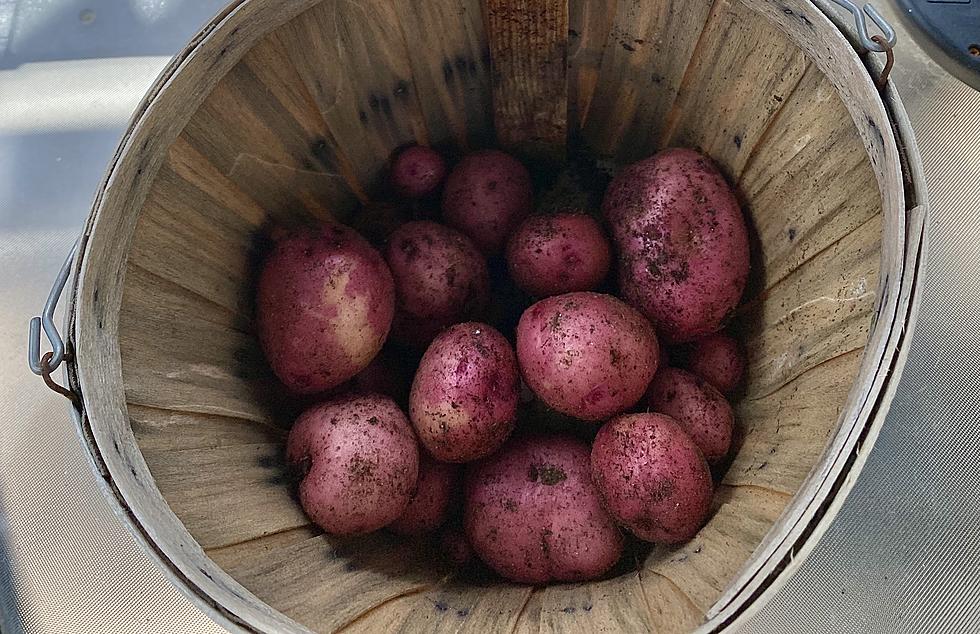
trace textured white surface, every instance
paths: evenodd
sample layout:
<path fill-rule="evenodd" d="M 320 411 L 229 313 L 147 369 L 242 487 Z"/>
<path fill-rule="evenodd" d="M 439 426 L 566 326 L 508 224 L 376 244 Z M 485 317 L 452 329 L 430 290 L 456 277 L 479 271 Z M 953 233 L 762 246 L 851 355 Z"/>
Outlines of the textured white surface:
<path fill-rule="evenodd" d="M 0 627 L 5 633 L 120 632 L 216 633 L 222 632 L 170 585 L 107 508 L 84 458 L 63 401 L 28 372 L 25 359 L 27 319 L 41 307 L 54 275 L 81 226 L 106 165 L 135 105 L 164 63 L 223 2 L 214 0 L 0 0 L 0 413 Z M 980 95 L 937 70 L 901 32 L 894 78 L 901 89 L 922 150 L 933 207 L 927 286 L 909 360 L 889 419 L 856 486 L 833 526 L 797 575 L 744 629 L 752 634 L 842 632 L 980 631 L 980 554 L 976 525 L 980 510 L 976 458 L 980 444 L 980 274 Z"/>

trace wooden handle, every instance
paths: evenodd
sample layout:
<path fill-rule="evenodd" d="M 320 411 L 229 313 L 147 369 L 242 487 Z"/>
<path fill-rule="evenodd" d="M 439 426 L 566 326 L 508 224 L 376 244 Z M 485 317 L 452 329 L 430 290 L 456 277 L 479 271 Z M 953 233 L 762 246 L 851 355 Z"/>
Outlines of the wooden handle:
<path fill-rule="evenodd" d="M 567 130 L 567 80 L 568 0 L 482 0 L 491 57 L 494 122 L 498 141 L 501 146 L 529 159 L 564 160 Z"/>

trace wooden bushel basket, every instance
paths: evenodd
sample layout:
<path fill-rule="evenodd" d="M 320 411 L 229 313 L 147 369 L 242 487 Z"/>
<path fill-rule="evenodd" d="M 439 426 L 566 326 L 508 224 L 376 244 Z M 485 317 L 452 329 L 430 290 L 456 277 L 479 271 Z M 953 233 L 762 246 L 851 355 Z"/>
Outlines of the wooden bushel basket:
<path fill-rule="evenodd" d="M 925 205 L 915 146 L 894 89 L 875 87 L 879 63 L 860 55 L 820 8 L 805 0 L 236 0 L 176 57 L 144 99 L 109 169 L 81 241 L 69 314 L 69 385 L 80 397 L 80 428 L 106 493 L 134 533 L 182 591 L 227 628 L 248 632 L 419 631 L 524 632 L 721 630 L 747 617 L 795 570 L 835 514 L 875 440 L 903 364 L 920 283 Z M 456 576 L 408 541 L 382 533 L 358 539 L 331 539 L 312 528 L 282 479 L 282 445 L 290 420 L 275 403 L 272 378 L 252 335 L 251 283 L 258 237 L 267 226 L 331 218 L 345 220 L 374 193 L 391 150 L 416 140 L 456 151 L 496 144 L 542 161 L 560 158 L 568 145 L 615 166 L 675 144 L 699 148 L 713 156 L 739 191 L 758 251 L 746 300 L 735 320 L 749 351 L 748 382 L 737 408 L 741 439 L 708 523 L 689 544 L 655 548 L 627 572 L 602 581 L 534 587 Z"/>

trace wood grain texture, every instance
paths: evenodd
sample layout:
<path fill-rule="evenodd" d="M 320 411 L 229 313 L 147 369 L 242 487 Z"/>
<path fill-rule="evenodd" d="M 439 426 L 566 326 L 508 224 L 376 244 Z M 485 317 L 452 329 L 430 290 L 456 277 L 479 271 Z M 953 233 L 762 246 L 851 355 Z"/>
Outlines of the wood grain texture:
<path fill-rule="evenodd" d="M 278 425 L 258 423 L 250 420 L 190 412 L 149 407 L 129 403 L 128 412 L 135 436 L 143 451 L 162 453 L 196 449 L 217 449 L 232 445 L 285 443 L 287 428 Z"/>
<path fill-rule="evenodd" d="M 602 61 L 617 10 L 617 0 L 569 0 L 568 5 L 569 18 L 568 40 L 568 123 L 570 131 L 577 133 L 582 127 L 587 118 L 598 81 Z"/>
<path fill-rule="evenodd" d="M 698 41 L 661 135 L 660 147 L 679 146 L 700 148 L 714 159 L 730 178 L 738 178 L 754 144 L 762 137 L 772 118 L 792 92 L 804 73 L 807 63 L 803 52 L 778 29 L 738 0 L 716 0 Z"/>
<path fill-rule="evenodd" d="M 234 575 L 240 570 L 246 570 L 254 566 L 257 560 L 268 559 L 276 556 L 276 552 L 321 535 L 322 531 L 311 525 L 307 525 L 288 529 L 229 545 L 207 549 L 207 556 L 223 569 Z"/>
<path fill-rule="evenodd" d="M 564 632 L 585 634 L 593 632 L 621 632 L 626 631 L 645 632 L 654 630 L 639 578 L 636 573 L 628 573 L 614 578 L 585 584 L 555 584 L 539 589 L 539 617 L 538 632 Z"/>
<path fill-rule="evenodd" d="M 569 17 L 567 0 L 483 0 L 484 12 L 492 64 L 493 112 L 497 139 L 501 146 L 525 157 L 561 160 L 564 156 L 567 135 L 568 97 L 567 53 Z"/>
<path fill-rule="evenodd" d="M 645 2 L 641 0 L 616 0 L 615 17 L 608 32 L 594 93 L 583 126 L 583 139 L 589 148 L 600 155 L 614 158 L 621 162 L 631 162 L 657 152 L 667 116 L 675 101 L 687 68 L 712 7 L 712 0 L 665 0 L 658 2 Z"/>
<path fill-rule="evenodd" d="M 412 43 L 408 50 L 418 97 L 428 133 L 429 141 L 437 146 L 450 143 L 454 150 L 459 151 L 491 145 L 494 135 L 492 118 L 488 116 L 492 109 L 492 98 L 489 53 L 480 0 L 429 0 L 425 2 L 404 3 L 400 8 L 400 23 L 406 41 Z"/>
<path fill-rule="evenodd" d="M 413 73 L 410 54 L 402 30 L 397 6 L 388 0 L 328 0 L 320 3 L 272 36 L 285 51 L 301 82 L 311 95 L 329 131 L 316 142 L 317 153 L 351 166 L 354 191 L 370 193 L 379 189 L 379 179 L 393 149 L 408 143 L 428 143 L 429 136 Z"/>

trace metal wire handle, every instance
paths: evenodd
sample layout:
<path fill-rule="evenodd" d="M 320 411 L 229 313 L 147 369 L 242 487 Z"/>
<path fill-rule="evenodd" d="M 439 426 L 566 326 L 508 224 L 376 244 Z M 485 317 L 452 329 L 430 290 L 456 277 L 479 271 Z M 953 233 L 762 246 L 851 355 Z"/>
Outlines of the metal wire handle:
<path fill-rule="evenodd" d="M 897 36 L 895 30 L 881 14 L 869 3 L 864 3 L 863 9 L 850 0 L 832 0 L 837 4 L 847 9 L 854 17 L 857 29 L 857 35 L 862 47 L 873 52 L 882 53 L 890 51 L 897 42 Z M 868 26 L 865 14 L 879 27 L 884 36 L 883 40 L 878 36 L 871 36 L 868 31 Z"/>
<path fill-rule="evenodd" d="M 54 321 L 54 313 L 69 276 L 74 258 L 78 248 L 78 241 L 73 246 L 61 268 L 45 303 L 40 317 L 33 317 L 30 321 L 29 336 L 28 362 L 32 373 L 50 378 L 50 373 L 57 369 L 64 360 L 66 355 L 65 343 Z M 52 349 L 42 357 L 40 352 L 41 334 L 42 327 Z"/>

